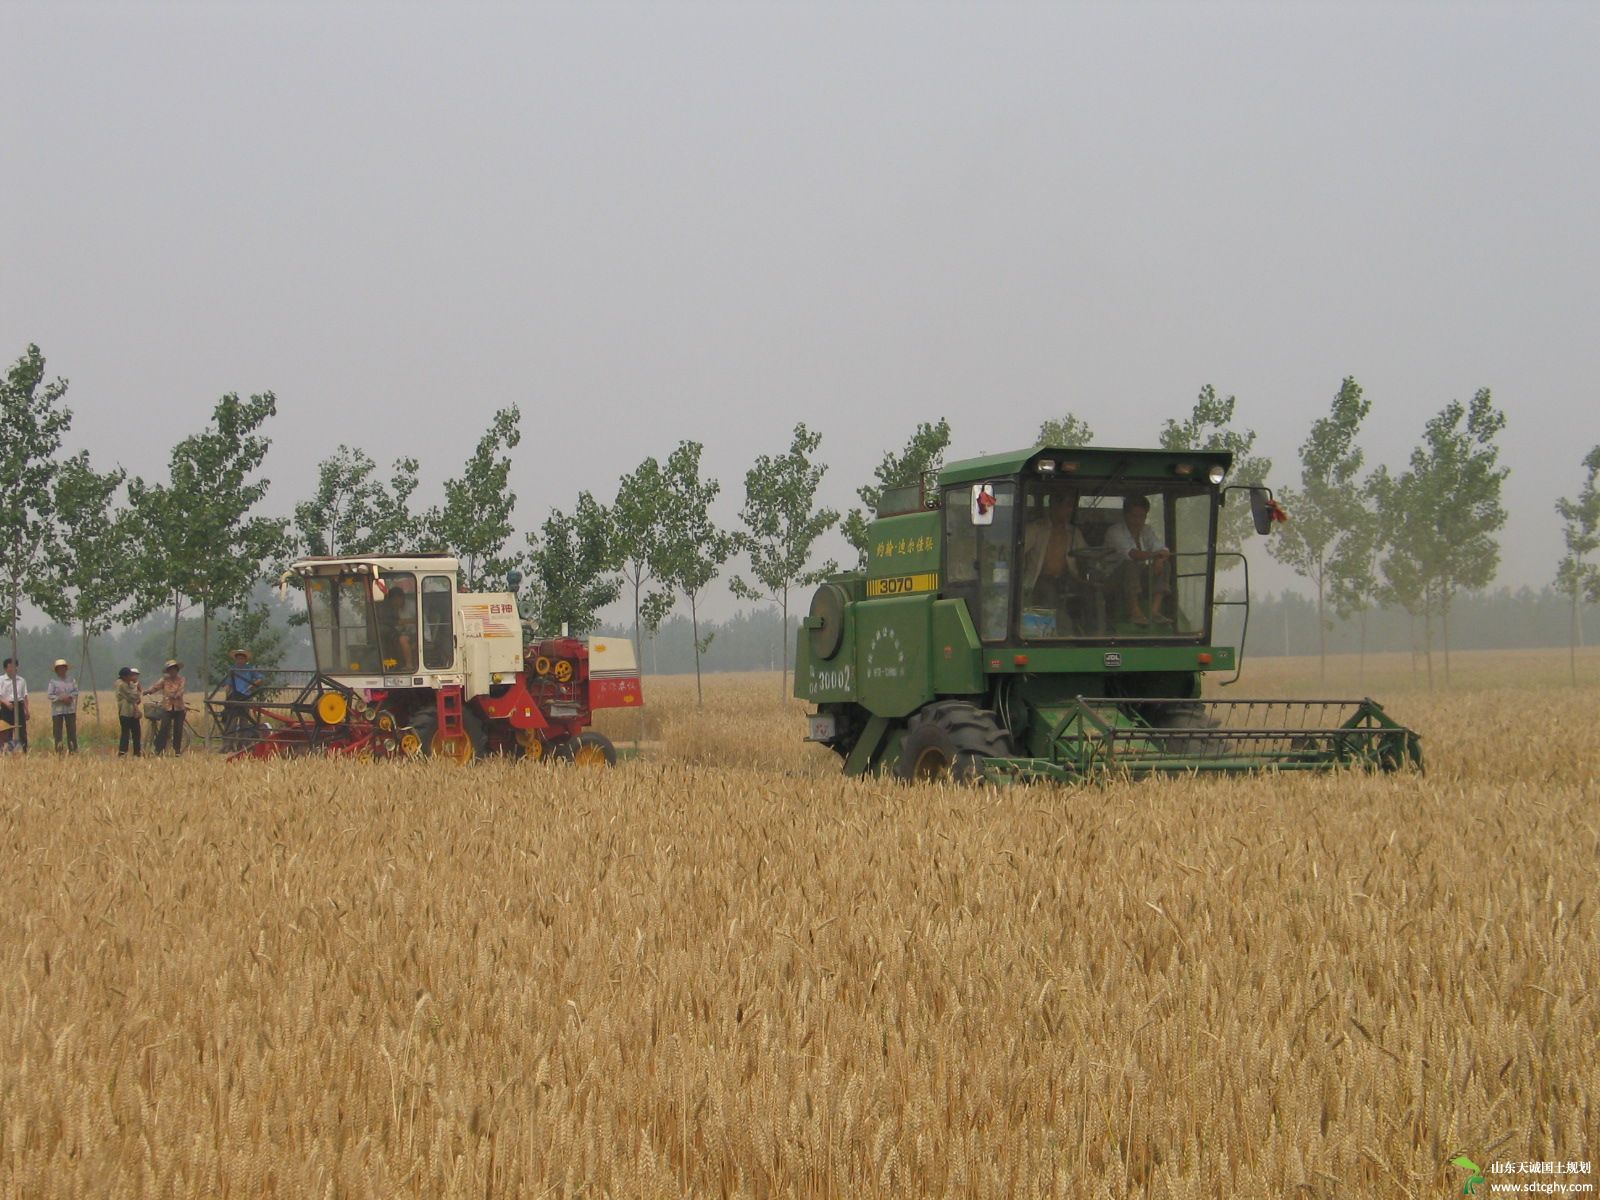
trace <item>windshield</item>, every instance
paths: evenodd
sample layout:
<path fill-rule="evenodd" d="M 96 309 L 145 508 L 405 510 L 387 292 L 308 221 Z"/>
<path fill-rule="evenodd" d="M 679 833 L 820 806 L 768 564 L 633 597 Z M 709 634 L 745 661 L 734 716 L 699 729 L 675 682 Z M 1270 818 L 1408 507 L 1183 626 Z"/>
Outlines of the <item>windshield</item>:
<path fill-rule="evenodd" d="M 1203 640 L 1210 636 L 1213 491 L 1192 485 L 1153 485 L 1148 481 L 1127 482 L 1099 491 L 1056 481 L 1028 481 L 1024 496 L 1018 627 L 1024 640 L 1176 638 Z"/>
<path fill-rule="evenodd" d="M 381 674 L 381 656 L 370 593 L 370 580 L 366 575 L 314 576 L 304 583 L 307 594 L 314 652 L 319 670 L 335 674 Z"/>
<path fill-rule="evenodd" d="M 412 674 L 417 668 L 417 630 L 416 577 L 410 572 L 384 572 L 378 589 L 384 598 L 375 605 L 372 600 L 373 580 L 363 573 L 312 577 L 306 583 L 313 647 L 319 670 L 333 674 Z"/>

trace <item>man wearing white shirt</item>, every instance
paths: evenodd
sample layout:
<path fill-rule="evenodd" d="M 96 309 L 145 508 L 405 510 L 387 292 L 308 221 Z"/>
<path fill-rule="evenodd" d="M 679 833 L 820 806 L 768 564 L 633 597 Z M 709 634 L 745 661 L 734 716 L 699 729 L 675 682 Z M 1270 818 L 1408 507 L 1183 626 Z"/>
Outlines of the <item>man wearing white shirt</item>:
<path fill-rule="evenodd" d="M 25 679 L 19 675 L 15 658 L 7 658 L 4 662 L 4 670 L 0 677 L 0 750 L 6 751 L 19 750 L 25 753 L 28 748 L 27 720 L 29 713 L 28 688 Z"/>
<path fill-rule="evenodd" d="M 1139 494 L 1124 498 L 1122 521 L 1113 524 L 1107 531 L 1104 545 L 1119 552 L 1115 564 L 1129 619 L 1134 625 L 1145 626 L 1164 619 L 1163 610 L 1170 595 L 1170 585 L 1165 568 L 1172 554 L 1161 539 L 1146 523 L 1150 507 L 1149 499 Z M 1149 600 L 1148 613 L 1143 602 L 1147 591 Z"/>

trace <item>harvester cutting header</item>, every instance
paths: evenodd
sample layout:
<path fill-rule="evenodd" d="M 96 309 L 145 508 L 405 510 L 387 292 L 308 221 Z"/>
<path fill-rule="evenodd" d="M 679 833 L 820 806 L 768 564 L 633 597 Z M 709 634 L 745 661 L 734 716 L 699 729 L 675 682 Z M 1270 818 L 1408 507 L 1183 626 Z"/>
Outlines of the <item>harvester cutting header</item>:
<path fill-rule="evenodd" d="M 1218 607 L 1239 606 L 1248 625 L 1248 567 L 1241 553 L 1217 550 L 1224 499 L 1248 502 L 1258 534 L 1285 517 L 1266 487 L 1226 487 L 1232 457 L 1224 452 L 1037 447 L 948 464 L 937 476 L 886 493 L 871 524 L 866 567 L 830 577 L 815 593 L 797 640 L 795 695 L 816 704 L 809 737 L 841 755 L 847 775 L 883 770 L 904 778 L 1080 778 L 1109 769 L 1138 774 L 1200 770 L 1319 769 L 1345 765 L 1389 769 L 1421 761 L 1417 735 L 1393 721 L 1376 702 L 1203 699 L 1203 673 L 1238 670 L 1243 651 L 1213 642 L 1213 615 Z M 1217 599 L 1216 574 L 1223 567 L 1241 568 L 1243 597 Z"/>
<path fill-rule="evenodd" d="M 406 556 L 310 557 L 293 562 L 283 578 L 305 591 L 316 671 L 307 683 L 282 703 L 224 704 L 218 721 L 243 745 L 238 756 L 265 757 L 316 750 L 379 757 L 439 756 L 463 763 L 488 752 L 598 766 L 615 764 L 617 752 L 603 735 L 588 728 L 596 708 L 640 706 L 643 697 L 631 643 L 624 639 L 538 636 L 522 616 L 512 591 L 471 593 L 458 590 L 458 562 L 450 556 L 421 554 Z"/>

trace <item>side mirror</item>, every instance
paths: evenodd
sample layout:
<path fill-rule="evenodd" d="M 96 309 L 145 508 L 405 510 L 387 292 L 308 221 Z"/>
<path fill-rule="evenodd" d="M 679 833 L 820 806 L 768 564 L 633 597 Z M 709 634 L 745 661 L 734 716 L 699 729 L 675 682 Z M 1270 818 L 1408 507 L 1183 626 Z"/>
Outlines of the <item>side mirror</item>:
<path fill-rule="evenodd" d="M 1267 535 L 1271 530 L 1274 518 L 1273 505 L 1268 488 L 1253 486 L 1248 489 L 1254 527 L 1258 535 Z"/>

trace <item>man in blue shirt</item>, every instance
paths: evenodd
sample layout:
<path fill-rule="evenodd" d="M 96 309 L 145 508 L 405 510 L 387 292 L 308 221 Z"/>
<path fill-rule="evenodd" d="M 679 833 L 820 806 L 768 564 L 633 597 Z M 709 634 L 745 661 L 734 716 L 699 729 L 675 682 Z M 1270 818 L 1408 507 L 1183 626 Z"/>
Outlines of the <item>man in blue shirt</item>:
<path fill-rule="evenodd" d="M 250 666 L 250 652 L 243 648 L 233 650 L 231 656 L 232 664 L 225 680 L 228 701 L 248 700 L 265 681 L 264 673 Z"/>
<path fill-rule="evenodd" d="M 233 749 L 249 741 L 254 725 L 254 718 L 249 706 L 254 694 L 266 682 L 264 673 L 250 666 L 250 654 L 245 648 L 236 648 L 230 655 L 232 664 L 224 680 L 225 694 L 224 738 L 226 748 Z"/>

